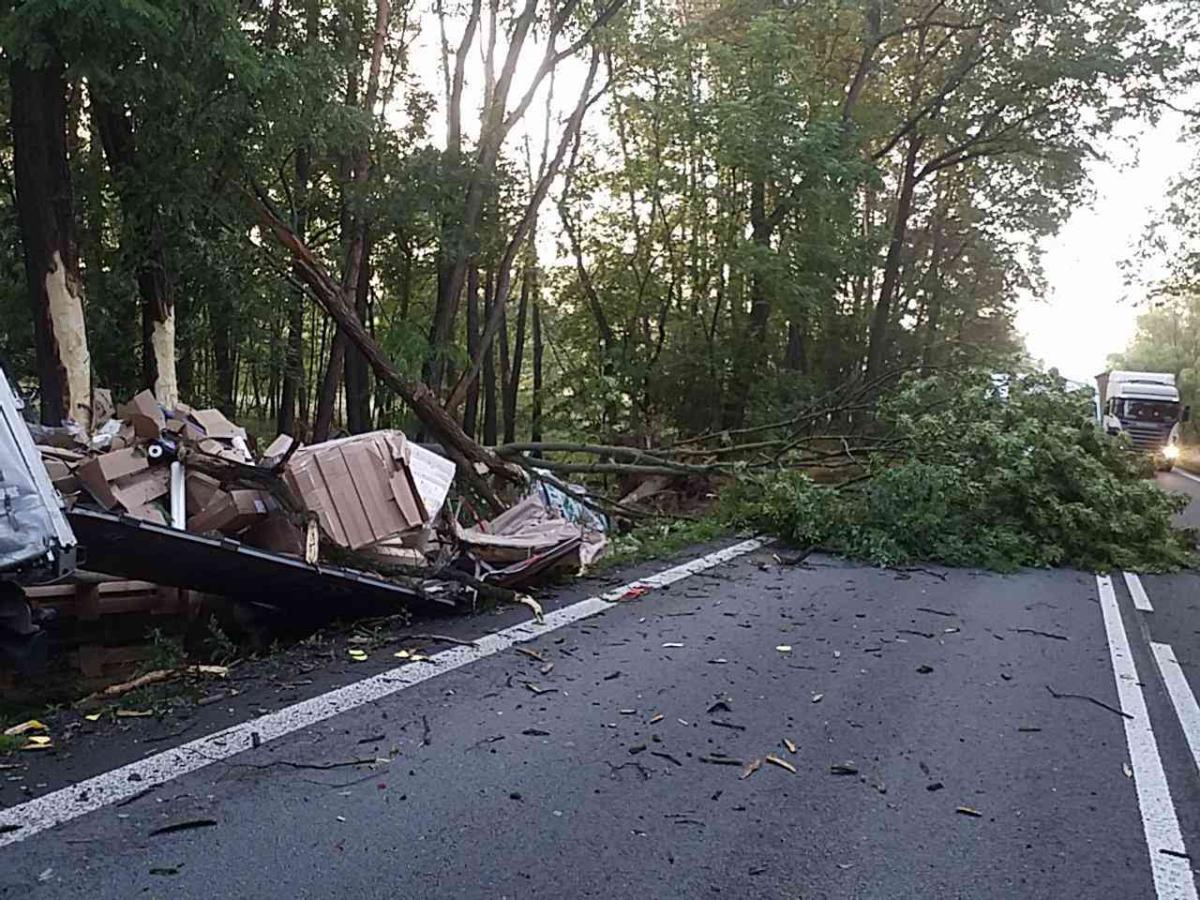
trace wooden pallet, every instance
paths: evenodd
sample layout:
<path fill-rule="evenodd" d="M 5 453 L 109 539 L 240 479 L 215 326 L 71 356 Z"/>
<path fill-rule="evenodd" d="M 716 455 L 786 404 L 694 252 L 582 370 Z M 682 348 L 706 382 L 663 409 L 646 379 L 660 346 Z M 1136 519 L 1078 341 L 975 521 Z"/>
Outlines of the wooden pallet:
<path fill-rule="evenodd" d="M 137 613 L 155 615 L 190 615 L 198 606 L 199 599 L 194 592 L 176 588 L 163 587 L 147 581 L 115 579 L 83 573 L 77 579 L 61 584 L 30 587 L 25 590 L 26 596 L 35 607 L 55 609 L 59 618 L 94 621 L 105 615 Z"/>

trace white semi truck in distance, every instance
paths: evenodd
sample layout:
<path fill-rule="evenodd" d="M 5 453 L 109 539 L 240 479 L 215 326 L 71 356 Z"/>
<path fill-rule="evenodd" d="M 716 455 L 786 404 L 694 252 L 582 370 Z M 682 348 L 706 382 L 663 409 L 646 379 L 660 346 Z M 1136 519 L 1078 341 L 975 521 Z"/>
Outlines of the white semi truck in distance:
<path fill-rule="evenodd" d="M 1100 422 L 1109 435 L 1127 434 L 1133 448 L 1152 456 L 1158 469 L 1170 469 L 1180 454 L 1181 424 L 1190 417 L 1190 408 L 1182 406 L 1175 376 L 1170 373 L 1163 373 L 1114 370 L 1096 376 Z"/>

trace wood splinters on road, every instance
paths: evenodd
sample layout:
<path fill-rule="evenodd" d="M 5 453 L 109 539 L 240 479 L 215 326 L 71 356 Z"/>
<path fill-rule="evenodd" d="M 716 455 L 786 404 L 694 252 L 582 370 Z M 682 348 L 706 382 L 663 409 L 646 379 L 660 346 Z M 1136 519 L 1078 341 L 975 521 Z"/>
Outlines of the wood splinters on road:
<path fill-rule="evenodd" d="M 149 836 L 154 836 L 173 833 L 200 828 L 216 826 L 218 824 L 215 819 L 205 818 L 197 818 L 199 819 L 186 820 L 164 825 L 149 832 Z"/>
<path fill-rule="evenodd" d="M 514 648 L 516 652 L 540 662 L 545 662 L 544 657 L 538 652 L 518 646 Z"/>
<path fill-rule="evenodd" d="M 1066 635 L 1036 629 L 1026 628 L 1014 628 L 1010 630 L 1016 633 L 1034 635 L 1067 642 L 1070 638 Z"/>
<path fill-rule="evenodd" d="M 742 760 L 733 758 L 720 756 L 705 755 L 698 758 L 702 762 L 717 765 L 722 765 L 739 766 L 743 765 Z"/>
<path fill-rule="evenodd" d="M 769 763 L 785 770 L 793 774 L 797 774 L 797 770 L 795 766 L 789 762 L 773 754 L 768 754 L 764 759 Z"/>
<path fill-rule="evenodd" d="M 745 766 L 739 778 L 743 780 L 747 779 L 760 769 L 763 763 L 762 759 L 756 758 L 748 762 Z"/>
<path fill-rule="evenodd" d="M 789 753 L 796 754 L 798 751 L 798 745 L 790 739 L 785 737 L 783 740 L 783 743 Z"/>
<path fill-rule="evenodd" d="M 957 813 L 968 817 L 981 818 L 983 814 L 979 811 L 973 808 L 965 806 L 958 806 L 955 811 Z"/>
<path fill-rule="evenodd" d="M 1087 701 L 1101 708 L 1127 719 L 1133 719 L 1134 716 L 1120 709 L 1110 705 L 1096 698 L 1086 695 L 1073 693 L 1057 692 L 1047 683 L 1046 687 L 1051 696 L 1057 699 L 1075 699 Z"/>

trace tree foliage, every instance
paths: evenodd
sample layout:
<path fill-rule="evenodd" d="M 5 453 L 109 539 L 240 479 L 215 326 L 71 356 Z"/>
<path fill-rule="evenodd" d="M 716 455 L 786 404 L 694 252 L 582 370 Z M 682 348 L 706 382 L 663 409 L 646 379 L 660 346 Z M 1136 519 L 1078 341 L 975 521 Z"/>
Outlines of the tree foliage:
<path fill-rule="evenodd" d="M 938 376 L 910 381 L 882 407 L 878 427 L 896 440 L 886 451 L 864 459 L 866 479 L 836 488 L 817 485 L 805 474 L 787 472 L 744 482 L 732 503 L 734 518 L 807 547 L 817 547 L 888 565 L 924 560 L 1008 570 L 1023 566 L 1069 565 L 1085 569 L 1161 570 L 1194 563 L 1194 535 L 1173 529 L 1171 518 L 1185 506 L 1186 497 L 1164 493 L 1148 478 L 1144 461 L 1104 435 L 1094 421 L 1090 391 L 1072 390 L 1056 375 L 1009 375 L 1002 390 L 993 374 L 976 370 L 959 377 Z"/>

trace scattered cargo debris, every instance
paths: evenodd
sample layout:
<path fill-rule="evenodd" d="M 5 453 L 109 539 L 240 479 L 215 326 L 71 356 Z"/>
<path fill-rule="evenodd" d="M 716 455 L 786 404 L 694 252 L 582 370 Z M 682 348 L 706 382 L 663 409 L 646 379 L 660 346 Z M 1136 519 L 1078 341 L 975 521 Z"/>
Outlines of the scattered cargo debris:
<path fill-rule="evenodd" d="M 24 578 L 22 586 L 58 578 L 73 570 L 76 540 L 85 550 L 89 572 L 282 607 L 313 609 L 343 616 L 403 605 L 451 606 L 481 598 L 526 604 L 540 621 L 542 609 L 535 599 L 512 591 L 550 574 L 574 572 L 594 561 L 606 548 L 608 521 L 589 507 L 584 489 L 531 471 L 512 505 L 486 522 L 474 516 L 472 504 L 452 492 L 462 469 L 438 447 L 418 445 L 399 430 L 381 430 L 306 446 L 288 435 L 278 435 L 258 453 L 254 437 L 218 409 L 160 404 L 148 390 L 115 407 L 108 392 L 97 388 L 91 433 L 77 427 L 48 428 L 23 422 L 18 398 L 3 381 L 4 420 L 2 460 L 23 460 L 16 487 L 6 464 L 0 490 L 23 497 L 28 521 L 8 523 L 26 539 L 21 545 L 0 533 L 0 639 L 37 633 L 36 606 L 12 584 L 12 569 L 28 570 L 31 560 L 47 571 Z M 165 681 L 179 673 L 156 670 L 148 674 Z"/>

